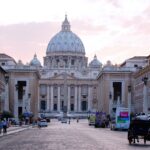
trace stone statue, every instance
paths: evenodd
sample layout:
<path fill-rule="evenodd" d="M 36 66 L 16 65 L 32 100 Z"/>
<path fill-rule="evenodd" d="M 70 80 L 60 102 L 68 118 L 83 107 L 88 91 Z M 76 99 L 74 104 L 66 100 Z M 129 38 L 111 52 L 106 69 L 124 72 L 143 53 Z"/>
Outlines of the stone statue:
<path fill-rule="evenodd" d="M 64 68 L 65 67 L 65 63 L 63 59 L 60 59 L 59 63 L 59 67 Z"/>
<path fill-rule="evenodd" d="M 57 66 L 55 58 L 52 60 L 52 66 L 55 67 Z"/>

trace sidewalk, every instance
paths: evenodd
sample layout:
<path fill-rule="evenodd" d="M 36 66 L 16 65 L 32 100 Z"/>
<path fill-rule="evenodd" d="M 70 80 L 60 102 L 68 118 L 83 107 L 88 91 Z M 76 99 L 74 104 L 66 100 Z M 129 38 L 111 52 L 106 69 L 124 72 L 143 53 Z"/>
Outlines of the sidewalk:
<path fill-rule="evenodd" d="M 21 126 L 12 126 L 8 128 L 7 129 L 7 133 L 2 133 L 1 132 L 0 137 L 8 135 L 19 132 L 23 131 L 33 126 L 29 125 L 23 125 Z"/>

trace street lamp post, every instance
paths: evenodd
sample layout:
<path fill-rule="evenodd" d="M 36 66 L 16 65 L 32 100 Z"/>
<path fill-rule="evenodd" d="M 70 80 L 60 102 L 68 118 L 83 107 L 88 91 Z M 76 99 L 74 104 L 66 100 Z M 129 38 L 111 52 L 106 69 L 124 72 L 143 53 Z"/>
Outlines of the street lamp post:
<path fill-rule="evenodd" d="M 147 86 L 148 76 L 147 78 L 146 76 L 142 78 L 143 84 L 144 82 L 143 95 L 143 112 L 146 114 L 148 114 L 148 104 L 147 100 L 148 102 L 147 93 Z"/>
<path fill-rule="evenodd" d="M 128 85 L 128 103 L 129 115 L 131 114 L 131 85 Z"/>

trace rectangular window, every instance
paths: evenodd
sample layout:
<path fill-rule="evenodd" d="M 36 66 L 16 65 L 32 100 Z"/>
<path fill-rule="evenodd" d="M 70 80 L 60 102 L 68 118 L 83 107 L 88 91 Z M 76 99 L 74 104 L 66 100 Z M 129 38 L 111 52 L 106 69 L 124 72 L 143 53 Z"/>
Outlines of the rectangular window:
<path fill-rule="evenodd" d="M 54 104 L 54 111 L 57 111 L 57 104 Z"/>
<path fill-rule="evenodd" d="M 82 101 L 81 105 L 82 104 L 81 108 L 82 106 L 82 111 L 86 111 L 87 109 L 87 102 L 86 101 Z"/>
<path fill-rule="evenodd" d="M 64 105 L 64 101 L 61 101 L 61 109 L 63 112 Z"/>
<path fill-rule="evenodd" d="M 41 110 L 46 110 L 46 102 L 47 101 L 43 100 L 41 102 Z"/>
<path fill-rule="evenodd" d="M 85 95 L 82 96 L 84 99 L 88 97 Z"/>
<path fill-rule="evenodd" d="M 122 97 L 122 83 L 120 82 L 113 82 L 114 94 L 114 98 L 113 96 L 114 101 L 117 101 L 119 99 L 121 103 Z"/>
<path fill-rule="evenodd" d="M 18 107 L 18 112 L 19 116 L 22 115 L 22 107 Z"/>
<path fill-rule="evenodd" d="M 74 104 L 71 104 L 71 111 L 74 111 Z"/>
<path fill-rule="evenodd" d="M 16 87 L 18 91 L 18 99 L 21 100 L 23 99 L 23 96 L 25 93 L 26 81 L 18 81 Z"/>
<path fill-rule="evenodd" d="M 74 65 L 74 62 L 76 61 L 72 60 L 71 61 L 71 65 Z"/>
<path fill-rule="evenodd" d="M 47 94 L 47 90 L 46 85 L 42 84 L 44 85 L 40 85 L 40 95 L 46 95 Z"/>

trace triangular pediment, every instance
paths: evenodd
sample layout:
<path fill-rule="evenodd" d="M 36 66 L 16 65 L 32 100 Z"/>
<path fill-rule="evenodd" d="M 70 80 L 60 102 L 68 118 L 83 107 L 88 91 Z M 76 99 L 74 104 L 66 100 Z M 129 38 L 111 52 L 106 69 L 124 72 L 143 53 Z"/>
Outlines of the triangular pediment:
<path fill-rule="evenodd" d="M 77 78 L 73 76 L 66 73 L 62 73 L 62 74 L 55 75 L 49 79 L 60 80 L 65 80 L 63 79 L 72 80 L 77 79 Z"/>

